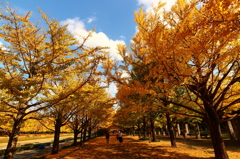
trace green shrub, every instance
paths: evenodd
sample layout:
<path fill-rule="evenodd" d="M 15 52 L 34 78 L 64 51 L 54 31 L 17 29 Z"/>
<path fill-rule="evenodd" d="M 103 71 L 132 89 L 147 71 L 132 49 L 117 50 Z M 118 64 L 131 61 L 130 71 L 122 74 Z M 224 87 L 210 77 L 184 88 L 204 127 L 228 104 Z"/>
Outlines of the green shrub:
<path fill-rule="evenodd" d="M 149 138 L 143 138 L 145 137 L 138 139 L 140 140 L 149 140 Z"/>

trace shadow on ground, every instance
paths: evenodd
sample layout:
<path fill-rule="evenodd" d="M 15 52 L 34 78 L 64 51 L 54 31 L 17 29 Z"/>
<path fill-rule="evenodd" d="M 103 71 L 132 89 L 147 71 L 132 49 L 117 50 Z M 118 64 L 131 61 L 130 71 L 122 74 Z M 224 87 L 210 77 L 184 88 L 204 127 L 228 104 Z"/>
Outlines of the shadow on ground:
<path fill-rule="evenodd" d="M 177 148 L 173 148 L 165 146 L 157 145 L 159 146 L 151 146 L 148 144 L 138 140 L 134 140 L 133 138 L 126 136 L 124 136 L 124 141 L 123 143 L 119 143 L 114 136 L 110 136 L 110 142 L 111 143 L 107 144 L 104 137 L 100 137 L 93 139 L 90 141 L 84 144 L 82 147 L 78 146 L 68 148 L 64 150 L 64 148 L 59 154 L 53 155 L 47 154 L 43 156 L 39 156 L 39 158 L 44 159 L 42 158 L 49 159 L 57 158 L 66 159 L 121 159 L 175 159 L 211 159 L 214 157 L 196 157 L 190 156 L 189 157 L 188 152 L 180 153 L 177 152 Z M 174 151 L 168 151 L 169 149 L 172 150 L 174 149 Z"/>
<path fill-rule="evenodd" d="M 185 138 L 181 137 L 177 137 L 179 138 L 176 138 L 176 141 L 178 145 L 179 143 L 187 145 L 193 147 L 203 147 L 207 149 L 213 149 L 213 147 L 212 142 L 210 138 L 206 139 L 195 139 L 195 137 Z M 240 142 L 236 140 L 237 141 L 226 139 L 225 138 L 224 142 L 227 150 L 230 151 L 235 152 L 240 150 Z M 169 141 L 169 137 L 159 137 L 157 138 L 163 141 Z"/>

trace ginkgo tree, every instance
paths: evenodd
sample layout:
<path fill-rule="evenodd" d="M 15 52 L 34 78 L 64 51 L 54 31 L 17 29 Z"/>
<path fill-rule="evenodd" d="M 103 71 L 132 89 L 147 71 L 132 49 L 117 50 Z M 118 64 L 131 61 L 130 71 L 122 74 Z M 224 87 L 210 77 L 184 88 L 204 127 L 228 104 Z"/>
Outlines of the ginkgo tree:
<path fill-rule="evenodd" d="M 9 6 L 3 6 L 0 11 L 0 18 L 1 22 L 0 31 L 0 36 L 2 44 L 0 48 L 0 96 L 1 106 L 0 112 L 11 119 L 12 123 L 12 127 L 9 133 L 9 141 L 5 153 L 4 158 L 8 159 L 13 158 L 21 126 L 28 118 L 34 118 L 30 114 L 37 112 L 52 106 L 67 98 L 87 83 L 92 81 L 92 76 L 97 74 L 96 69 L 103 60 L 106 52 L 104 47 L 86 47 L 84 44 L 93 31 L 90 31 L 88 37 L 84 38 L 82 43 L 76 40 L 73 35 L 67 31 L 67 25 L 62 25 L 55 19 L 49 19 L 48 16 L 41 11 L 42 19 L 45 24 L 40 25 L 40 22 L 36 23 L 30 21 L 31 12 L 28 12 L 24 15 L 20 15 Z M 49 94 L 49 90 L 53 91 L 55 88 L 53 84 L 60 82 L 63 76 L 74 72 L 78 75 L 85 74 L 81 78 L 75 77 L 75 85 L 65 90 L 56 91 L 58 94 Z"/>
<path fill-rule="evenodd" d="M 157 79 L 154 87 L 160 89 L 161 93 L 156 93 L 156 97 L 165 103 L 181 107 L 183 115 L 196 116 L 205 120 L 208 124 L 216 158 L 223 159 L 227 159 L 228 157 L 221 134 L 220 123 L 225 120 L 229 120 L 234 117 L 231 112 L 239 109 L 240 96 L 239 87 L 240 73 L 239 56 L 240 44 L 239 46 L 240 19 L 239 0 L 214 0 L 210 1 L 206 0 L 178 0 L 170 11 L 164 9 L 164 3 L 160 3 L 150 11 L 144 12 L 142 7 L 138 12 L 135 12 L 135 21 L 138 25 L 137 32 L 133 37 L 131 45 L 132 52 L 127 50 L 126 46 L 119 46 L 119 51 L 123 58 L 124 65 L 119 65 L 112 63 L 115 73 L 114 75 L 109 73 L 110 78 L 122 85 L 128 86 L 131 73 L 131 69 L 136 63 L 136 58 L 140 59 L 144 65 L 149 67 L 149 74 L 143 78 L 150 84 L 151 79 Z M 146 91 L 141 85 L 137 85 L 139 93 Z M 183 87 L 185 91 L 179 94 L 175 90 Z M 124 76 L 125 71 L 129 71 L 129 77 Z M 144 88 L 151 88 L 147 86 Z"/>
<path fill-rule="evenodd" d="M 182 86 L 186 88 L 186 93 L 180 95 L 174 94 L 168 98 L 162 98 L 162 100 L 179 106 L 193 112 L 204 119 L 208 124 L 215 153 L 215 158 L 224 159 L 228 158 L 223 140 L 221 134 L 220 124 L 225 118 L 230 116 L 231 111 L 239 109 L 239 91 L 238 87 L 240 78 L 239 56 L 240 44 L 239 46 L 240 18 L 239 1 L 235 0 L 231 1 L 208 1 L 202 0 L 196 1 L 178 0 L 176 4 L 172 7 L 171 12 L 163 9 L 164 4 L 161 3 L 150 12 L 144 12 L 142 9 L 135 13 L 135 21 L 138 25 L 138 30 L 133 39 L 138 54 L 144 57 L 143 63 L 149 64 L 153 61 L 158 66 L 152 67 L 151 72 L 152 77 L 159 76 L 158 71 L 163 70 L 162 75 L 164 82 L 159 82 L 159 87 L 163 89 L 162 85 L 165 85 L 167 89 Z M 174 102 L 172 99 L 178 95 L 179 102 Z M 189 103 L 186 105 L 186 100 Z"/>
<path fill-rule="evenodd" d="M 88 139 L 91 139 L 91 135 L 94 130 L 96 130 L 96 127 L 101 125 L 98 124 L 106 124 L 110 120 L 113 115 L 113 103 L 112 96 L 111 98 L 105 89 L 98 84 L 93 84 L 95 85 L 86 85 L 82 90 L 78 90 L 74 95 L 73 97 L 75 100 L 73 101 L 73 105 L 77 106 L 71 118 L 68 123 L 68 126 L 73 130 L 74 134 L 74 145 L 78 144 L 77 143 L 77 138 L 80 133 L 81 133 L 81 141 L 84 141 L 83 142 L 87 140 L 86 135 L 88 132 Z"/>

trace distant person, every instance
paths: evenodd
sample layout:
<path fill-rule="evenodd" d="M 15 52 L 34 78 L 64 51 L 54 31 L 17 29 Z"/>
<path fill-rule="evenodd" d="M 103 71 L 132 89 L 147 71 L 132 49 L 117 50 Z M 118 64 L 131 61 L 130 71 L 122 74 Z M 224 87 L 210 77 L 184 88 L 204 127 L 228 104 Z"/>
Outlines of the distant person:
<path fill-rule="evenodd" d="M 107 130 L 106 135 L 106 143 L 109 143 L 110 134 Z"/>
<path fill-rule="evenodd" d="M 122 131 L 120 130 L 118 134 L 118 139 L 121 144 L 123 141 L 122 135 Z"/>

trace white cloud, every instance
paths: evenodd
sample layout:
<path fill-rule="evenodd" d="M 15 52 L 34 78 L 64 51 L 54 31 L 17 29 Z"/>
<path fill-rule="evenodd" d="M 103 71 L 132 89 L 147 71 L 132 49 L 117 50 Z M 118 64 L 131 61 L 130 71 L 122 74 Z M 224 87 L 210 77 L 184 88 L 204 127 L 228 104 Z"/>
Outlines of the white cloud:
<path fill-rule="evenodd" d="M 120 36 L 121 39 L 126 39 L 126 37 L 124 36 Z"/>
<path fill-rule="evenodd" d="M 130 77 L 129 73 L 127 71 L 123 70 L 122 73 L 121 77 L 123 78 L 127 78 Z"/>
<path fill-rule="evenodd" d="M 151 6 L 156 6 L 160 1 L 161 0 L 157 1 L 159 0 L 137 0 L 139 5 L 143 5 L 146 10 L 149 10 L 153 7 Z M 176 0 L 163 0 L 160 2 L 165 2 L 166 4 L 164 8 L 167 10 L 171 10 L 170 9 L 176 2 Z"/>
<path fill-rule="evenodd" d="M 109 56 L 117 60 L 122 60 L 121 56 L 117 53 L 117 44 L 122 44 L 126 43 L 121 39 L 125 39 L 122 37 L 121 36 L 119 40 L 113 40 L 108 37 L 105 33 L 101 32 L 94 32 L 90 38 L 89 38 L 85 44 L 87 45 L 85 46 L 92 46 L 92 47 L 96 46 L 109 47 Z M 75 19 L 68 19 L 64 21 L 60 22 L 63 24 L 68 24 L 68 30 L 81 42 L 82 42 L 82 38 L 80 37 L 85 37 L 88 35 L 89 31 L 86 30 L 86 26 L 84 22 L 78 18 L 73 18 Z M 113 96 L 115 96 L 117 89 L 116 85 L 113 83 L 112 82 L 106 90 L 108 92 Z M 95 19 L 93 19 L 89 18 L 87 22 L 89 23 L 90 22 Z"/>
<path fill-rule="evenodd" d="M 96 18 L 94 17 L 90 17 L 92 18 L 88 18 L 87 23 L 90 23 L 96 20 Z"/>
<path fill-rule="evenodd" d="M 110 57 L 114 59 L 121 60 L 121 56 L 117 53 L 117 44 L 122 44 L 126 43 L 122 40 L 115 40 L 109 39 L 107 35 L 105 33 L 101 32 L 94 32 L 90 38 L 89 38 L 85 44 L 87 45 L 85 46 L 92 46 L 92 47 L 96 46 L 109 47 L 109 53 Z M 68 29 L 80 42 L 82 41 L 82 37 L 86 37 L 88 34 L 90 32 L 86 30 L 84 22 L 78 18 L 73 18 L 75 19 L 68 19 L 64 21 L 62 21 L 62 24 L 68 24 Z"/>
<path fill-rule="evenodd" d="M 117 93 L 117 88 L 115 83 L 110 83 L 109 88 L 108 86 L 107 91 L 113 95 L 115 95 L 116 91 Z"/>

